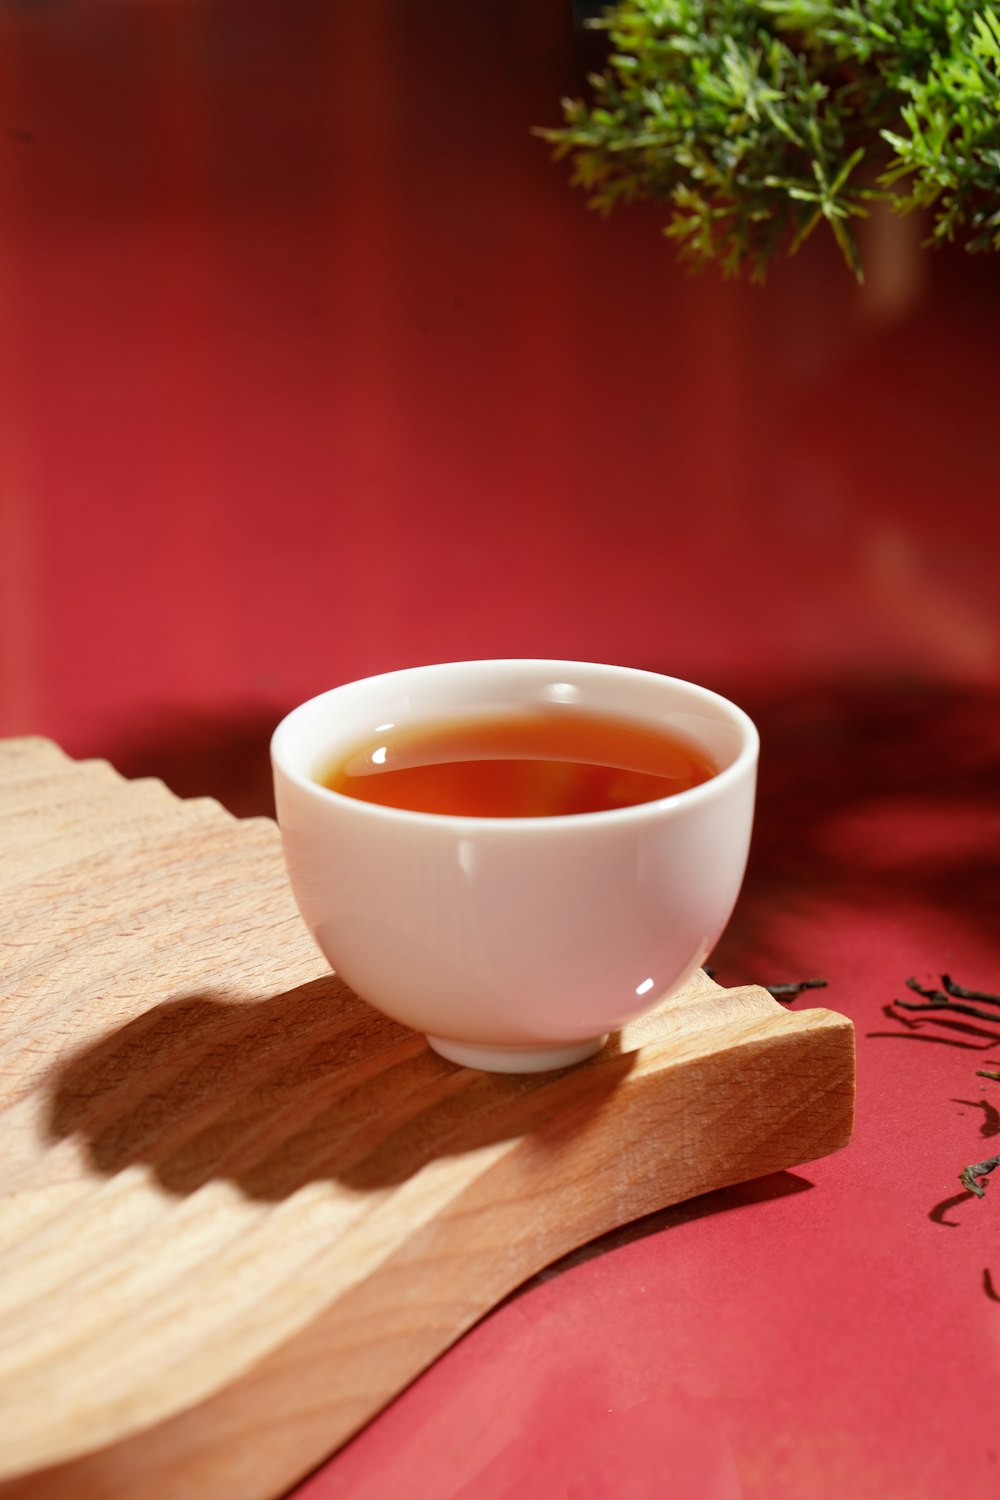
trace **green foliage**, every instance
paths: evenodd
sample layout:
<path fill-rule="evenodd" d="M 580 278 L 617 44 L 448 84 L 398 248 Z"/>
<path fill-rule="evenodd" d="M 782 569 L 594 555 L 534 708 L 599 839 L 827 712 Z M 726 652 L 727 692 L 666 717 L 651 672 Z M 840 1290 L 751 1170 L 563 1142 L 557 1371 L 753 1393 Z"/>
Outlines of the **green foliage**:
<path fill-rule="evenodd" d="M 775 255 L 794 252 L 818 224 L 828 224 L 854 274 L 862 275 L 851 223 L 878 197 L 903 213 L 920 206 L 930 210 L 934 240 L 960 238 L 970 250 L 1000 249 L 1000 24 L 994 7 L 971 0 L 621 0 L 593 25 L 610 33 L 612 49 L 605 72 L 592 76 L 593 102 L 563 100 L 564 127 L 537 132 L 555 144 L 555 156 L 573 158 L 573 182 L 587 192 L 590 204 L 605 214 L 624 201 L 651 200 L 671 205 L 666 233 L 695 264 L 718 259 L 729 274 L 748 265 L 758 278 Z"/>

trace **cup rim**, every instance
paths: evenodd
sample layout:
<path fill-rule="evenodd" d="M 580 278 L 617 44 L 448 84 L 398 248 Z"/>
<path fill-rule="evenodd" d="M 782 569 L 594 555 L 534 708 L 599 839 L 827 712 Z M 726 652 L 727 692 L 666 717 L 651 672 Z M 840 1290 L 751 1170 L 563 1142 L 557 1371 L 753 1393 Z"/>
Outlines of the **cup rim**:
<path fill-rule="evenodd" d="M 719 795 L 756 763 L 759 753 L 759 732 L 746 711 L 717 692 L 683 678 L 618 664 L 593 662 L 582 659 L 526 658 L 473 659 L 421 664 L 350 680 L 304 700 L 282 717 L 270 738 L 271 767 L 307 794 L 317 797 L 322 804 L 350 808 L 353 813 L 426 828 L 477 831 L 528 828 L 551 830 L 555 828 L 600 827 L 690 807 Z M 572 669 L 581 666 L 679 686 L 694 692 L 724 711 L 725 716 L 741 732 L 742 744 L 732 763 L 699 785 L 646 802 L 582 813 L 510 817 L 425 812 L 365 801 L 328 788 L 288 763 L 286 747 L 294 732 L 294 719 L 304 716 L 320 702 L 348 689 L 419 673 L 465 668 L 531 668 Z"/>

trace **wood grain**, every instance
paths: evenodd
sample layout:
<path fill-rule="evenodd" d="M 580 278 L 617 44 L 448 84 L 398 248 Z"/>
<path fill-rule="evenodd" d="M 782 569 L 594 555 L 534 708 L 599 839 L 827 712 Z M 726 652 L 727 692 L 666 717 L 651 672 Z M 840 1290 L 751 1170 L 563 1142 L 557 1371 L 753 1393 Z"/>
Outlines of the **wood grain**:
<path fill-rule="evenodd" d="M 104 763 L 75 763 L 45 740 L 0 742 L 0 1110 L 0 1411 L 0 1497 L 271 1500 L 332 1452 L 492 1306 L 545 1264 L 614 1226 L 699 1193 L 802 1163 L 845 1145 L 853 1128 L 854 1032 L 848 1020 L 824 1009 L 788 1013 L 759 988 L 724 990 L 702 975 L 576 1070 L 517 1078 L 462 1070 L 432 1053 L 422 1039 L 373 1012 L 330 974 L 295 912 L 271 820 L 236 821 L 212 801 L 181 802 L 155 781 L 128 783 Z"/>

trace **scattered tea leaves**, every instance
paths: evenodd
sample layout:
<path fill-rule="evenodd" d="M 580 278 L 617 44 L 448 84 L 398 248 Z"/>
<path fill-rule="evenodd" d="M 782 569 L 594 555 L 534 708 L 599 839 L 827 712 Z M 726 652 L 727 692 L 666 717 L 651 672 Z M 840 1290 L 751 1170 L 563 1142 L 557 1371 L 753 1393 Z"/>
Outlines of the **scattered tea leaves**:
<path fill-rule="evenodd" d="M 967 990 L 957 984 L 947 975 L 941 975 L 943 989 L 933 989 L 923 986 L 913 977 L 907 978 L 906 983 L 909 988 L 922 997 L 924 1004 L 896 998 L 893 1003 L 901 1008 L 912 1011 L 944 1010 L 996 1022 L 1000 1018 L 995 1012 L 983 1009 L 981 1005 L 972 1005 L 966 1002 L 972 999 L 1000 1008 L 1000 996 L 988 992 Z"/>
<path fill-rule="evenodd" d="M 814 978 L 795 982 L 763 986 L 774 998 L 783 1001 L 791 1001 L 807 990 L 827 987 L 828 981 L 822 978 Z"/>
<path fill-rule="evenodd" d="M 802 993 L 808 990 L 827 987 L 828 981 L 822 978 L 814 978 L 794 982 L 759 985 L 764 989 L 774 998 L 784 1002 L 794 1000 Z M 702 970 L 709 979 L 716 980 L 717 973 L 715 969 L 706 967 Z"/>
<path fill-rule="evenodd" d="M 967 1000 L 978 1000 L 1000 1006 L 1000 995 L 989 992 L 975 990 L 966 988 L 958 984 L 947 974 L 942 974 L 941 978 L 942 984 L 948 995 L 957 998 Z M 908 981 L 911 986 L 916 988 L 914 981 Z"/>
<path fill-rule="evenodd" d="M 990 1175 L 1000 1164 L 1000 1156 L 994 1156 L 983 1161 L 967 1167 L 960 1173 L 960 1182 L 965 1189 L 979 1198 L 985 1197 L 985 1184 L 981 1184 L 978 1179 Z"/>
<path fill-rule="evenodd" d="M 987 991 L 970 989 L 957 983 L 949 974 L 942 973 L 940 989 L 923 986 L 913 976 L 906 980 L 907 987 L 921 997 L 921 1002 L 894 999 L 893 1005 L 906 1011 L 959 1013 L 996 1023 L 1000 1020 L 1000 995 Z M 986 1185 L 984 1179 L 1000 1166 L 1000 1154 L 965 1167 L 960 1174 L 959 1180 L 965 1193 L 981 1198 L 985 1197 Z M 955 1100 L 983 1110 L 984 1114 L 981 1130 L 982 1135 L 994 1135 L 1000 1132 L 1000 1112 L 986 1099 L 978 1101 Z M 937 1222 L 951 1224 L 943 1216 L 945 1211 L 960 1202 L 961 1198 L 952 1198 L 937 1206 L 929 1215 Z M 1000 1070 L 978 1069 L 976 1076 L 1000 1082 Z M 1000 1301 L 1000 1296 L 995 1293 L 988 1269 L 984 1272 L 984 1286 L 993 1300 Z M 908 1026 L 913 1025 L 900 1015 L 898 1019 Z M 957 1025 L 961 1023 L 942 1021 L 943 1025 Z"/>

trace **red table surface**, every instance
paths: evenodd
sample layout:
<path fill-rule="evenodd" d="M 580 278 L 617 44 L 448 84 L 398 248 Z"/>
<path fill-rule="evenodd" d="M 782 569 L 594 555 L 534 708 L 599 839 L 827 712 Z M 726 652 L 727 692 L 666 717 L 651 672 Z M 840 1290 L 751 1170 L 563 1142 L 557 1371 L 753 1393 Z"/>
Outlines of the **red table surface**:
<path fill-rule="evenodd" d="M 980 1202 L 959 1193 L 959 1170 L 993 1151 L 1000 1086 L 975 1072 L 999 1064 L 1000 1023 L 885 1011 L 911 974 L 1000 990 L 1000 640 L 996 350 L 1000 317 L 995 264 L 953 252 L 933 258 L 884 223 L 865 228 L 869 288 L 856 289 L 827 245 L 811 245 L 762 290 L 678 272 L 646 209 L 605 224 L 588 215 L 528 132 L 578 83 L 581 64 L 563 1 L 390 0 L 156 4 L 77 2 L 0 10 L 0 286 L 3 441 L 0 445 L 0 734 L 36 732 L 248 813 L 268 808 L 266 738 L 272 723 L 300 697 L 368 672 L 435 659 L 525 654 L 619 661 L 692 677 L 731 694 L 759 719 L 764 745 L 756 842 L 742 902 L 714 960 L 723 983 L 827 977 L 823 1001 L 853 1016 L 858 1030 L 859 1097 L 856 1141 L 839 1156 L 665 1212 L 569 1259 L 493 1312 L 297 1493 L 297 1500 L 390 1496 L 712 1500 L 992 1500 L 1000 1491 L 1000 1185 Z"/>

